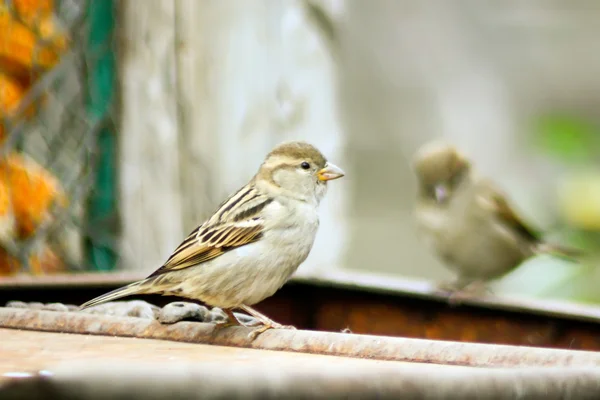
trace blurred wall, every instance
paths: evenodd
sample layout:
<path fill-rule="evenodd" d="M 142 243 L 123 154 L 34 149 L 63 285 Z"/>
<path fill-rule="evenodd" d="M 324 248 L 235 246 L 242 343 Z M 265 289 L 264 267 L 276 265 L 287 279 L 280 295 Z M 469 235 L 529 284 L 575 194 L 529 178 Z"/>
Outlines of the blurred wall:
<path fill-rule="evenodd" d="M 348 136 L 347 153 L 351 162 L 352 190 L 350 214 L 351 236 L 343 264 L 351 268 L 377 270 L 407 275 L 441 279 L 448 275 L 415 237 L 410 212 L 416 186 L 407 163 L 418 146 L 435 137 L 445 137 L 465 151 L 484 174 L 494 177 L 511 198 L 519 212 L 532 224 L 544 229 L 556 221 L 556 177 L 564 168 L 550 163 L 538 154 L 531 143 L 532 126 L 540 114 L 557 111 L 575 112 L 597 120 L 598 86 L 597 72 L 600 65 L 600 44 L 594 39 L 600 32 L 600 10 L 591 1 L 561 2 L 425 1 L 418 2 L 386 0 L 372 1 L 311 2 L 331 17 L 338 49 L 339 102 L 344 130 Z"/>
<path fill-rule="evenodd" d="M 152 1 L 154 5 L 142 10 L 127 1 L 124 24 L 141 28 L 127 32 L 124 62 L 124 84 L 124 134 L 123 163 L 153 173 L 124 179 L 125 226 L 125 267 L 152 270 L 164 259 L 180 239 L 208 214 L 224 197 L 248 180 L 270 148 L 284 139 L 311 140 L 348 173 L 344 179 L 332 183 L 321 212 L 323 220 L 313 253 L 300 270 L 307 275 L 334 268 L 357 269 L 436 279 L 451 277 L 416 237 L 411 215 L 416 186 L 408 164 L 416 148 L 434 137 L 445 137 L 463 149 L 483 173 L 495 177 L 530 223 L 543 228 L 555 221 L 555 178 L 564 168 L 549 163 L 530 146 L 531 123 L 543 112 L 569 109 L 597 119 L 600 60 L 600 8 L 592 1 L 503 2 L 466 0 L 443 1 L 359 0 L 202 0 Z M 142 180 L 146 189 L 132 194 L 131 180 Z M 161 25 L 148 22 L 162 12 Z M 151 195 L 153 207 L 139 207 Z M 170 212 L 169 217 L 155 217 L 161 212 Z M 152 96 L 142 95 L 152 89 Z"/>
<path fill-rule="evenodd" d="M 139 10 L 137 3 L 130 0 L 124 8 L 125 42 L 121 68 L 123 80 L 123 137 L 121 149 L 123 172 L 123 268 L 152 271 L 165 260 L 185 235 L 205 219 L 223 199 L 248 181 L 256 172 L 265 155 L 278 143 L 288 140 L 305 140 L 314 144 L 334 163 L 345 169 L 344 136 L 338 123 L 331 56 L 313 25 L 308 22 L 301 2 L 269 0 L 237 1 L 233 0 L 173 1 L 153 0 L 153 4 Z M 347 181 L 332 182 L 327 198 L 321 208 L 321 226 L 310 258 L 302 268 L 305 273 L 334 266 L 343 250 L 346 227 Z"/>

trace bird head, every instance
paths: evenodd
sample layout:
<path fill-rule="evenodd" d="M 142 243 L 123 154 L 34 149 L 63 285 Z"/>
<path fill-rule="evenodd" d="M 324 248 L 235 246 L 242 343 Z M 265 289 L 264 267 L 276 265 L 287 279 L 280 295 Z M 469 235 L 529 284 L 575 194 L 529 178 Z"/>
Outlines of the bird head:
<path fill-rule="evenodd" d="M 467 176 L 470 170 L 470 163 L 455 147 L 447 143 L 435 141 L 428 143 L 419 149 L 413 160 L 413 168 L 419 183 L 421 195 L 433 199 L 439 203 L 445 202 Z"/>
<path fill-rule="evenodd" d="M 314 201 L 318 204 L 325 194 L 328 181 L 343 177 L 344 173 L 339 167 L 328 161 L 316 147 L 305 142 L 295 141 L 281 144 L 276 147 L 268 154 L 257 175 L 257 179 L 267 182 L 275 189 L 286 195 L 305 201 Z"/>

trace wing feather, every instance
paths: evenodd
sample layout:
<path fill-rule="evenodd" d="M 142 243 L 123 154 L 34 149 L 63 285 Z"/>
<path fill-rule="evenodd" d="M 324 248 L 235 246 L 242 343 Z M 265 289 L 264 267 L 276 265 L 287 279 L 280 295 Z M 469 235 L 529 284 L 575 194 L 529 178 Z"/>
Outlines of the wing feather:
<path fill-rule="evenodd" d="M 220 205 L 211 218 L 191 232 L 186 238 L 175 250 L 163 266 L 149 276 L 152 277 L 157 276 L 168 272 L 180 270 L 194 266 L 216 258 L 230 250 L 259 240 L 263 233 L 264 223 L 262 212 L 274 199 L 262 194 L 254 186 L 247 186 L 241 189 Z"/>
<path fill-rule="evenodd" d="M 508 203 L 504 194 L 490 183 L 486 181 L 481 183 L 484 190 L 480 191 L 482 196 L 492 209 L 497 217 L 499 221 L 507 225 L 512 229 L 516 231 L 525 238 L 535 242 L 539 240 L 537 233 L 527 226 Z"/>

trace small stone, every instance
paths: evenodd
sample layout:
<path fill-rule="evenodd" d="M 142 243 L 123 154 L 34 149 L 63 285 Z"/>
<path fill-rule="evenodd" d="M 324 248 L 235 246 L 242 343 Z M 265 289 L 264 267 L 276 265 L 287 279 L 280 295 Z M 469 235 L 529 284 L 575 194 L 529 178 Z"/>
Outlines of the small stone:
<path fill-rule="evenodd" d="M 206 322 L 217 323 L 224 322 L 228 320 L 228 316 L 227 315 L 221 308 L 217 307 L 213 307 L 209 312 Z"/>
<path fill-rule="evenodd" d="M 40 302 L 31 302 L 27 304 L 29 309 L 37 310 L 41 310 L 44 308 L 44 304 Z"/>
<path fill-rule="evenodd" d="M 120 301 L 110 302 L 91 307 L 81 311 L 85 313 L 105 315 L 123 317 L 127 316 L 148 319 L 154 319 L 156 314 L 158 313 L 159 308 L 156 306 L 141 300 L 135 300 L 131 301 Z"/>
<path fill-rule="evenodd" d="M 48 303 L 41 309 L 43 310 L 61 312 L 67 312 L 69 311 L 67 307 L 63 304 L 59 303 Z"/>
<path fill-rule="evenodd" d="M 172 324 L 187 319 L 191 319 L 203 322 L 207 322 L 208 315 L 210 314 L 206 307 L 194 303 L 186 302 L 173 302 L 164 306 L 160 311 L 157 318 L 159 322 L 166 324 Z"/>
<path fill-rule="evenodd" d="M 129 305 L 129 310 L 126 315 L 129 316 L 147 319 L 155 319 L 159 308 L 153 305 L 143 301 L 132 301 Z"/>
<path fill-rule="evenodd" d="M 238 320 L 239 321 L 243 324 L 249 326 L 254 326 L 260 324 L 260 322 L 255 318 L 249 315 L 241 313 L 234 313 L 234 314 Z"/>
<path fill-rule="evenodd" d="M 215 323 L 219 323 L 227 321 L 229 319 L 226 313 L 222 309 L 218 307 L 214 307 L 210 312 L 208 317 L 205 322 Z M 246 314 L 234 312 L 234 314 L 238 321 L 245 325 L 252 326 L 259 324 L 259 321 L 253 317 Z"/>
<path fill-rule="evenodd" d="M 20 301 L 10 301 L 6 303 L 5 307 L 8 308 L 29 308 L 27 303 Z"/>

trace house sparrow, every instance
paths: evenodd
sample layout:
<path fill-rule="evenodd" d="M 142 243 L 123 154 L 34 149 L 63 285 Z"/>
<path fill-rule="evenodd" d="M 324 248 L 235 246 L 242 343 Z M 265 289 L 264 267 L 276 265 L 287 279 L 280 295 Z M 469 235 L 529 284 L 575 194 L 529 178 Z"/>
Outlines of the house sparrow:
<path fill-rule="evenodd" d="M 531 256 L 542 253 L 551 253 L 568 258 L 579 256 L 579 251 L 544 242 L 520 220 L 508 203 L 504 195 L 490 181 L 475 174 L 468 160 L 453 147 L 442 142 L 432 142 L 422 147 L 415 156 L 413 166 L 418 182 L 418 191 L 416 207 L 417 228 L 442 260 L 452 269 L 458 273 L 457 281 L 449 285 L 441 285 L 456 294 L 466 288 L 480 287 L 489 281 L 503 276 L 514 269 Z"/>
<path fill-rule="evenodd" d="M 254 177 L 243 187 L 221 204 L 209 219 L 191 232 L 161 267 L 145 279 L 115 290 L 85 303 L 81 309 L 127 296 L 142 294 L 172 295 L 201 301 L 209 305 L 223 308 L 230 321 L 218 325 L 222 327 L 242 324 L 233 314 L 234 309 L 241 309 L 261 322 L 262 326 L 251 333 L 251 338 L 271 328 L 293 328 L 280 325 L 250 307 L 272 295 L 281 288 L 307 257 L 312 247 L 319 224 L 317 209 L 327 190 L 327 182 L 344 176 L 344 172 L 326 159 L 314 146 L 303 142 L 288 142 L 278 146 L 269 153 Z"/>

